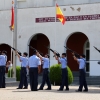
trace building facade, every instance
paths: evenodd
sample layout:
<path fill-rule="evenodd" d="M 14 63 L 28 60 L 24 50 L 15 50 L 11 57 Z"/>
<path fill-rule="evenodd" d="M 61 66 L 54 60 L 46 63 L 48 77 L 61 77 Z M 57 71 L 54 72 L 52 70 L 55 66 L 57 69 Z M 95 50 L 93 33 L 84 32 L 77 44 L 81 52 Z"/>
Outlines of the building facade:
<path fill-rule="evenodd" d="M 89 0 L 79 1 L 81 0 L 56 0 L 57 3 L 60 7 L 63 13 L 66 18 L 66 21 L 64 25 L 57 20 L 56 22 L 55 19 L 56 14 L 55 5 L 55 1 L 53 0 L 25 0 L 18 0 L 17 3 L 18 10 L 17 11 L 17 49 L 23 52 L 25 51 L 29 53 L 29 56 L 32 55 L 32 50 L 28 47 L 29 44 L 44 54 L 46 53 L 50 53 L 50 66 L 58 62 L 53 58 L 53 53 L 49 51 L 46 47 L 46 46 L 51 48 L 55 50 L 61 54 L 61 53 L 65 52 L 67 53 L 68 65 L 71 69 L 73 71 L 78 71 L 78 66 L 76 62 L 74 61 L 70 52 L 63 47 L 67 46 L 71 49 L 79 53 L 80 54 L 86 54 L 87 63 L 86 64 L 86 68 L 87 74 L 88 72 L 90 76 L 99 76 L 100 74 L 100 65 L 97 63 L 100 58 L 99 52 L 98 52 L 92 47 L 95 46 L 100 49 L 100 44 L 99 46 L 100 40 L 100 27 L 99 29 L 100 21 L 100 0 Z M 1 0 L 0 7 L 0 50 L 4 50 L 3 49 L 7 50 L 8 54 L 8 60 L 12 59 L 11 58 L 11 50 L 9 46 L 9 45 L 12 46 L 13 44 L 13 34 L 9 28 L 10 24 L 11 16 L 11 0 L 7 1 L 8 0 Z M 19 61 L 17 59 L 17 65 L 20 65 Z M 94 60 L 96 61 L 91 61 Z"/>

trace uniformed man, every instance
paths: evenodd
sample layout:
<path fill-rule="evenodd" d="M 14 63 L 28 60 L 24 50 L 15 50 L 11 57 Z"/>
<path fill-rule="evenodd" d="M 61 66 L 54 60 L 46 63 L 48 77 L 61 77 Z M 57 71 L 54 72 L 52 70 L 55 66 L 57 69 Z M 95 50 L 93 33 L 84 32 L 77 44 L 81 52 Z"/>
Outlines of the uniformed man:
<path fill-rule="evenodd" d="M 39 88 L 39 90 L 43 90 L 43 88 L 45 84 L 45 81 L 47 83 L 48 87 L 46 90 L 51 90 L 51 85 L 49 77 L 49 64 L 50 66 L 49 62 L 50 63 L 49 59 L 49 55 L 47 54 L 46 53 L 45 57 L 42 57 L 39 53 L 38 56 L 39 56 L 42 61 L 43 59 L 43 74 L 42 83 Z"/>
<path fill-rule="evenodd" d="M 66 53 L 62 53 L 62 57 L 61 58 L 56 56 L 56 53 L 54 51 L 55 56 L 54 54 L 56 60 L 58 60 L 58 63 L 61 64 L 62 73 L 62 77 L 61 81 L 62 79 L 60 87 L 58 91 L 63 91 L 64 86 L 66 86 L 66 89 L 64 90 L 68 91 L 69 90 L 68 81 L 68 77 L 67 64 Z"/>
<path fill-rule="evenodd" d="M 80 83 L 78 90 L 75 91 L 78 92 L 82 92 L 83 86 L 84 86 L 85 89 L 83 91 L 85 92 L 89 91 L 88 90 L 86 79 L 86 77 L 85 73 L 86 75 L 85 70 L 86 62 L 85 55 L 81 55 L 79 60 L 77 57 L 76 59 L 76 55 L 75 57 L 74 53 L 72 53 L 73 55 L 74 60 L 76 60 L 78 62 L 79 66 L 79 85 Z"/>
<path fill-rule="evenodd" d="M 17 89 L 27 89 L 28 88 L 27 75 L 27 67 L 26 69 L 28 61 L 27 55 L 29 55 L 25 52 L 24 51 L 23 56 L 20 56 L 16 50 L 16 55 L 18 56 L 19 60 L 21 63 L 21 67 L 20 76 L 20 80 L 19 87 Z M 24 85 L 24 88 L 23 87 Z"/>
<path fill-rule="evenodd" d="M 3 50 L 0 56 L 0 88 L 5 88 L 5 71 L 7 58 L 6 53 L 7 52 Z"/>
<path fill-rule="evenodd" d="M 39 57 L 37 57 L 37 50 L 34 49 L 33 52 L 33 56 L 30 57 L 28 61 L 29 71 L 30 83 L 31 91 L 37 91 L 38 81 L 38 73 L 40 73 L 40 68 L 41 62 Z"/>

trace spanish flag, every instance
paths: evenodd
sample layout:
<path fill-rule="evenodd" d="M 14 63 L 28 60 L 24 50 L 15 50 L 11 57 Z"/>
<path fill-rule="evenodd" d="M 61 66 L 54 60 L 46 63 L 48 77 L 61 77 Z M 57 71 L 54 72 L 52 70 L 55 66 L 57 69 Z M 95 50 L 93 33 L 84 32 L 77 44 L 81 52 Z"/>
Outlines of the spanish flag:
<path fill-rule="evenodd" d="M 11 15 L 11 26 L 10 24 L 11 30 L 14 30 L 14 2 L 12 0 L 12 4 Z"/>
<path fill-rule="evenodd" d="M 66 20 L 59 6 L 56 4 L 56 19 L 57 17 L 64 26 Z"/>

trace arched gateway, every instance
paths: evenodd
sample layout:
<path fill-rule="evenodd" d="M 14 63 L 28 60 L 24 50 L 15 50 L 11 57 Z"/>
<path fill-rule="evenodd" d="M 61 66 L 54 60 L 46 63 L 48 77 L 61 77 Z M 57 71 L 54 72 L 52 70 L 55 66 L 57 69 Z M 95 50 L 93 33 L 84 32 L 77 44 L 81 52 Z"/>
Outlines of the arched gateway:
<path fill-rule="evenodd" d="M 34 48 L 35 48 L 40 51 L 40 53 L 44 54 L 43 55 L 47 53 L 49 54 L 49 50 L 45 47 L 49 47 L 50 45 L 50 44 L 49 40 L 47 36 L 41 33 L 39 33 L 33 36 L 32 37 L 29 44 L 31 46 Z M 33 51 L 30 47 L 29 50 L 29 56 L 33 55 L 32 54 L 32 50 Z"/>
<path fill-rule="evenodd" d="M 90 56 L 90 51 L 89 47 L 90 49 L 89 45 L 90 46 L 88 37 L 84 34 L 80 32 L 76 32 L 72 34 L 71 34 L 67 40 L 66 45 L 67 47 L 75 51 L 80 54 L 85 54 L 86 56 L 86 60 L 87 60 L 89 60 Z M 68 64 L 72 71 L 75 72 L 73 71 L 78 71 L 79 67 L 78 69 L 78 63 L 77 65 L 76 60 L 75 62 L 70 51 L 67 50 Z M 89 62 L 87 61 L 86 64 L 86 72 L 89 72 Z"/>
<path fill-rule="evenodd" d="M 9 45 L 7 44 L 2 43 L 1 45 L 0 43 L 0 51 L 4 50 L 7 51 L 7 60 L 11 60 L 11 49 Z"/>
<path fill-rule="evenodd" d="M 0 46 L 0 51 L 4 51 L 3 50 L 7 51 L 7 61 L 10 60 L 12 60 L 11 55 L 11 49 L 9 45 L 7 44 L 1 43 Z M 6 68 L 6 74 L 8 72 L 8 68 Z"/>

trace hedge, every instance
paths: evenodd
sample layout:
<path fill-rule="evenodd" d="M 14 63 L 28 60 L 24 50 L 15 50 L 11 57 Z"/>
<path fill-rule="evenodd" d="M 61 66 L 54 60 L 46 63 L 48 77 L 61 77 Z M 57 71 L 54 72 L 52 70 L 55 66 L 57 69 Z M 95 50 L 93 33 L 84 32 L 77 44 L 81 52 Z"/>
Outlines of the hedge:
<path fill-rule="evenodd" d="M 51 84 L 56 85 L 60 85 L 61 83 L 61 73 L 62 73 L 61 69 L 61 65 L 60 64 L 56 64 L 50 67 L 50 73 L 49 73 Z M 69 67 L 67 67 L 68 71 L 68 84 L 71 84 L 73 81 L 73 75 Z"/>
<path fill-rule="evenodd" d="M 20 66 L 16 66 L 16 81 L 20 81 L 20 73 L 21 67 Z M 8 77 L 10 77 L 10 70 L 11 72 L 11 78 L 13 75 L 13 68 L 11 68 L 8 72 Z"/>

